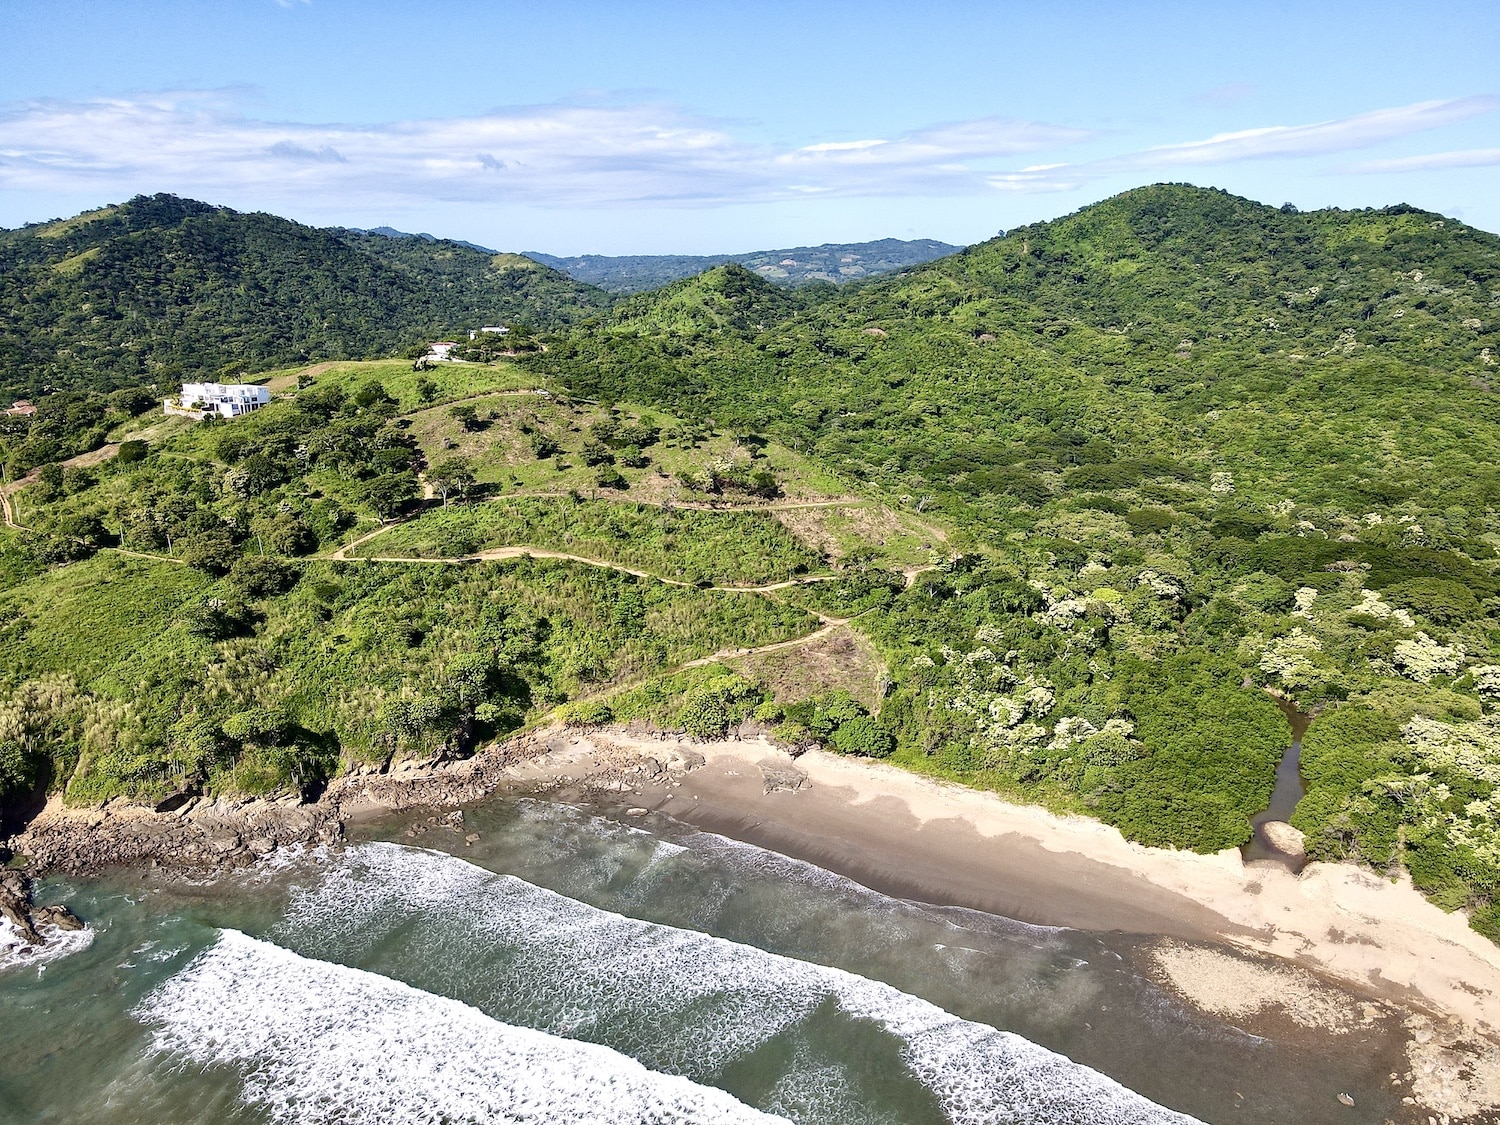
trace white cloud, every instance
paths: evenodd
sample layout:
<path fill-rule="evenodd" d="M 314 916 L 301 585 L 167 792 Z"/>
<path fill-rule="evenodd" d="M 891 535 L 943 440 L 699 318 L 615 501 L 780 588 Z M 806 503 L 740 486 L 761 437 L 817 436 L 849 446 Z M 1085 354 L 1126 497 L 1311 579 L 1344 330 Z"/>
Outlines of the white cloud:
<path fill-rule="evenodd" d="M 1074 190 L 1100 177 L 1260 159 L 1308 158 L 1367 147 L 1499 109 L 1500 99 L 1485 96 L 1419 103 L 1306 125 L 1248 129 L 1071 164 L 1017 160 L 1028 153 L 1046 158 L 1099 135 L 1078 128 L 997 117 L 946 123 L 893 135 L 824 140 L 793 148 L 757 143 L 669 104 L 558 104 L 510 108 L 479 116 L 366 125 L 281 122 L 250 117 L 239 110 L 244 91 L 192 91 L 85 101 L 37 101 L 0 108 L 0 191 L 122 197 L 137 192 L 170 191 L 202 197 L 327 202 L 368 209 L 444 203 L 510 204 L 546 208 L 583 208 L 657 204 L 701 206 L 826 197 L 980 196 L 991 192 L 1030 193 Z M 1389 162 L 1387 170 L 1491 164 L 1492 149 Z"/>
<path fill-rule="evenodd" d="M 1474 96 L 1388 108 L 1309 125 L 1264 127 L 1217 134 L 1201 140 L 1164 145 L 1074 165 L 1040 165 L 990 177 L 989 182 L 996 190 L 1030 192 L 1069 190 L 1098 177 L 1125 172 L 1167 171 L 1187 166 L 1207 166 L 1251 160 L 1311 158 L 1373 146 L 1419 132 L 1445 126 L 1500 109 L 1500 97 Z M 1402 160 L 1361 165 L 1359 170 L 1399 170 Z M 1459 166 L 1458 158 L 1474 154 L 1453 153 L 1454 163 L 1430 166 Z M 1474 164 L 1496 161 L 1474 159 Z"/>
<path fill-rule="evenodd" d="M 1361 173 L 1399 172 L 1494 166 L 1500 164 L 1500 148 L 1451 151 L 1384 160 L 1370 161 L 1350 166 L 1347 171 Z"/>
<path fill-rule="evenodd" d="M 40 191 L 97 187 L 113 193 L 164 190 L 211 195 L 224 189 L 301 196 L 312 190 L 354 194 L 366 201 L 428 200 L 506 202 L 567 206 L 661 202 L 696 204 L 755 201 L 808 194 L 972 193 L 984 189 L 984 176 L 974 165 L 1085 139 L 1084 130 L 995 118 L 941 125 L 885 139 L 825 142 L 787 151 L 741 140 L 722 127 L 667 105 L 551 105 L 514 108 L 472 118 L 419 120 L 377 125 L 304 124 L 258 120 L 236 113 L 222 94 L 185 92 L 130 99 L 31 102 L 0 112 L 0 188 Z"/>
<path fill-rule="evenodd" d="M 1309 125 L 1265 127 L 1218 134 L 1202 140 L 1154 147 L 1118 158 L 1113 163 L 1138 167 L 1156 167 L 1215 164 L 1252 159 L 1317 156 L 1368 147 L 1410 134 L 1455 123 L 1500 108 L 1500 97 L 1475 96 L 1457 99 L 1424 102 L 1365 113 Z"/>

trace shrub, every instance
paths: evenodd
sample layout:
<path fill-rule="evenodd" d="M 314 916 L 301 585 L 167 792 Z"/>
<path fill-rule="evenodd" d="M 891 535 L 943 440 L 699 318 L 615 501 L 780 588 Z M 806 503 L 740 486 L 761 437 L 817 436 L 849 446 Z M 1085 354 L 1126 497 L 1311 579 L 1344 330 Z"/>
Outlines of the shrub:
<path fill-rule="evenodd" d="M 564 725 L 571 727 L 597 727 L 611 723 L 614 717 L 612 709 L 606 700 L 586 700 L 576 702 L 561 709 L 559 716 Z"/>
<path fill-rule="evenodd" d="M 707 739 L 722 737 L 732 724 L 746 718 L 760 700 L 761 694 L 754 684 L 740 676 L 728 673 L 690 689 L 678 713 L 678 725 L 692 738 Z"/>
<path fill-rule="evenodd" d="M 121 443 L 116 453 L 114 460 L 121 464 L 129 464 L 141 461 L 146 457 L 148 450 L 147 442 L 138 440 L 129 440 Z"/>
<path fill-rule="evenodd" d="M 841 723 L 830 737 L 830 746 L 841 753 L 876 758 L 888 757 L 895 750 L 895 741 L 892 735 L 881 726 L 876 719 L 868 715 L 858 715 Z"/>
<path fill-rule="evenodd" d="M 297 583 L 300 573 L 296 568 L 278 559 L 254 555 L 241 558 L 231 567 L 229 579 L 249 597 L 258 598 L 278 595 L 287 592 Z"/>

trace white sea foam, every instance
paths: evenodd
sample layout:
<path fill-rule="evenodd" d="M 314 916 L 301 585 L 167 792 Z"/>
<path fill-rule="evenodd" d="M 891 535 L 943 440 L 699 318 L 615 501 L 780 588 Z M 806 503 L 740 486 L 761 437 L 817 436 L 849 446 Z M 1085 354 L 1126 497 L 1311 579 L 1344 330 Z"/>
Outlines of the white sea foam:
<path fill-rule="evenodd" d="M 20 931 L 8 919 L 0 919 L 0 973 L 19 968 L 37 968 L 87 948 L 93 942 L 94 932 L 87 928 L 74 931 L 65 930 L 53 925 L 43 925 L 37 930 L 44 942 L 40 945 L 28 945 L 23 939 Z"/>
<path fill-rule="evenodd" d="M 234 931 L 222 931 L 216 943 L 150 995 L 135 1014 L 153 1028 L 153 1052 L 233 1069 L 242 1079 L 245 1099 L 280 1125 L 309 1125 L 354 1121 L 396 1125 L 457 1125 L 505 1121 L 544 1125 L 619 1125 L 626 1122 L 659 1125 L 756 1125 L 786 1120 L 756 1111 L 723 1092 L 676 1076 L 655 1073 L 616 1051 L 502 1023 L 471 1007 L 362 970 L 316 961 Z"/>
<path fill-rule="evenodd" d="M 1013 1034 L 961 1019 L 926 1001 L 838 968 L 815 965 L 701 933 L 639 921 L 592 907 L 509 876 L 497 875 L 452 856 L 394 845 L 370 844 L 351 849 L 293 902 L 285 931 L 295 945 L 348 959 L 358 955 L 357 943 L 402 927 L 403 941 L 433 954 L 423 956 L 424 983 L 478 1004 L 525 1012 L 521 1018 L 559 1034 L 605 1037 L 663 1070 L 707 1075 L 832 1001 L 851 1018 L 873 1021 L 898 1038 L 911 1073 L 931 1089 L 954 1123 L 1138 1125 L 1189 1121 L 1090 1069 Z M 490 969 L 472 950 L 504 951 Z M 441 960 L 454 962 L 445 979 L 428 982 Z M 639 1045 L 622 1041 L 629 1026 L 642 1027 Z"/>

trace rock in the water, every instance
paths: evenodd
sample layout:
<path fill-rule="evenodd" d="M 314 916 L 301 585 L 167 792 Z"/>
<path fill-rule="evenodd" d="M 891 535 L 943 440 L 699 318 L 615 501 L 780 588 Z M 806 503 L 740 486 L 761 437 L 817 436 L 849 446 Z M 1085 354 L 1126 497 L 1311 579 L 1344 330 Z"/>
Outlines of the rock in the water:
<path fill-rule="evenodd" d="M 1285 822 L 1281 821 L 1268 821 L 1261 826 L 1273 847 L 1287 855 L 1296 856 L 1305 855 L 1304 833 Z"/>
<path fill-rule="evenodd" d="M 631 817 L 638 817 L 647 815 L 648 811 L 647 809 L 640 807 L 634 807 L 626 810 L 625 815 Z"/>
<path fill-rule="evenodd" d="M 73 914 L 70 909 L 62 904 L 42 908 L 33 912 L 33 920 L 38 926 L 45 925 L 51 925 L 65 931 L 74 932 L 84 929 L 84 923 Z"/>
<path fill-rule="evenodd" d="M 1350 1095 L 1341 1091 L 1337 1096 L 1337 1100 L 1343 1105 L 1347 1107 L 1352 1107 L 1356 1104 L 1354 1098 Z"/>
<path fill-rule="evenodd" d="M 39 930 L 49 925 L 68 932 L 84 929 L 83 924 L 66 906 L 58 905 L 38 909 L 33 907 L 28 880 L 17 871 L 9 869 L 0 869 L 0 916 L 10 922 L 25 945 L 34 946 L 45 944 L 45 939 Z"/>
<path fill-rule="evenodd" d="M 30 893 L 25 879 L 19 872 L 8 869 L 0 869 L 0 917 L 10 922 L 18 932 L 22 941 L 28 945 L 41 944 L 41 938 L 32 922 Z"/>

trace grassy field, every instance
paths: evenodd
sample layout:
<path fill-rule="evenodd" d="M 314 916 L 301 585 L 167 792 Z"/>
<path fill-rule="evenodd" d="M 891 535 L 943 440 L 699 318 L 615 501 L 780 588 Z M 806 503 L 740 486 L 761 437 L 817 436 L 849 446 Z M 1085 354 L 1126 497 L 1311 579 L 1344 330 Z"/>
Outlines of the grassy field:
<path fill-rule="evenodd" d="M 778 704 L 794 703 L 815 696 L 846 692 L 872 712 L 878 711 L 883 695 L 885 668 L 869 641 L 846 625 L 810 643 L 739 657 L 726 657 L 722 662 L 728 667 L 765 688 Z"/>
<path fill-rule="evenodd" d="M 824 568 L 822 557 L 800 544 L 770 513 L 668 510 L 648 505 L 563 498 L 510 498 L 483 504 L 438 508 L 367 541 L 354 550 L 361 557 L 455 558 L 492 548 L 526 546 L 554 550 L 643 570 L 655 576 L 689 584 L 752 585 L 780 582 Z"/>
<path fill-rule="evenodd" d="M 274 396 L 295 393 L 299 375 L 306 375 L 318 386 L 340 386 L 351 392 L 371 380 L 377 380 L 398 403 L 402 412 L 412 412 L 429 405 L 445 403 L 495 390 L 533 389 L 541 385 L 537 377 L 503 361 L 492 365 L 441 363 L 423 371 L 415 371 L 411 361 L 402 358 L 320 364 L 274 372 L 255 377 L 252 381 L 268 386 Z M 436 388 L 431 398 L 425 401 L 418 391 L 418 385 L 423 380 Z"/>
<path fill-rule="evenodd" d="M 63 672 L 82 682 L 90 682 L 170 630 L 183 601 L 208 589 L 212 583 L 203 575 L 180 565 L 107 553 L 68 567 L 46 571 L 0 594 L 0 649 L 4 649 L 6 673 L 22 678 Z"/>

